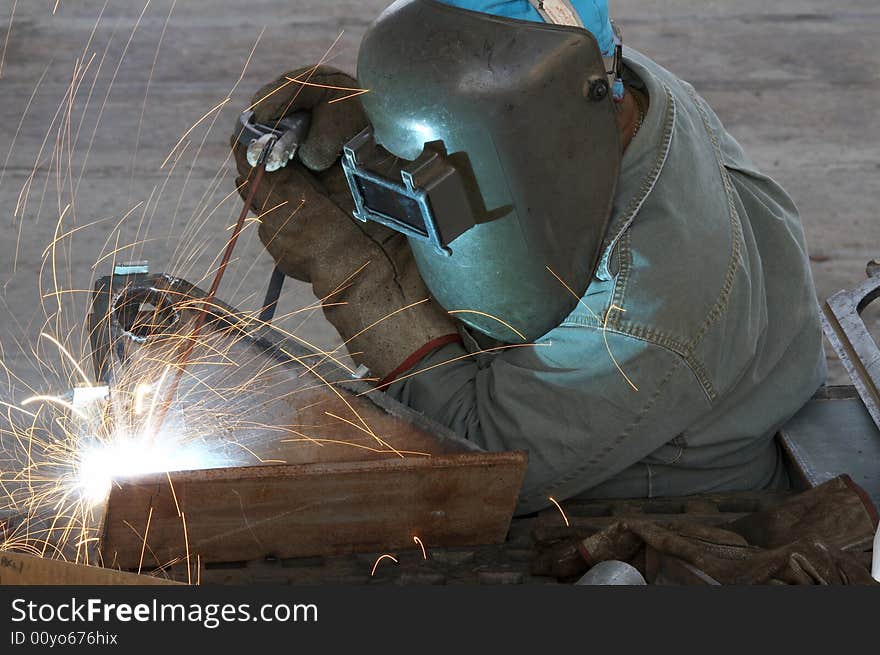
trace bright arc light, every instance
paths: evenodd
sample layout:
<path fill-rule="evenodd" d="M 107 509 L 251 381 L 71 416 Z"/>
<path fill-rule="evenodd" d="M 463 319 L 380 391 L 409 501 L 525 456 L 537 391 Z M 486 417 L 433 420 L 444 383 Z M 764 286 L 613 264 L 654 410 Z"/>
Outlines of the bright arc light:
<path fill-rule="evenodd" d="M 117 480 L 170 471 L 195 470 L 211 467 L 211 457 L 200 448 L 192 445 L 185 446 L 161 441 L 150 444 L 147 440 L 121 440 L 110 444 L 89 446 L 81 455 L 78 472 L 78 484 L 83 500 L 91 504 L 102 502 L 109 494 L 113 480 Z"/>

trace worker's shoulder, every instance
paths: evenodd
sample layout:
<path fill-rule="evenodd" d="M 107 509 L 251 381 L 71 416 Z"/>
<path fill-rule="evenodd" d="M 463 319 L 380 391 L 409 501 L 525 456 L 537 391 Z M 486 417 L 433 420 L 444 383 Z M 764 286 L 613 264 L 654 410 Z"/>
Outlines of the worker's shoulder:
<path fill-rule="evenodd" d="M 613 247 L 625 234 L 644 256 L 652 258 L 647 264 L 653 270 L 665 265 L 671 267 L 670 274 L 683 273 L 694 266 L 721 274 L 725 269 L 724 258 L 716 256 L 734 249 L 738 228 L 736 205 L 736 188 L 730 177 L 730 166 L 750 166 L 742 150 L 693 87 L 644 55 L 633 50 L 627 50 L 627 66 L 643 85 L 650 98 L 650 107 L 639 133 L 629 146 L 623 158 L 607 245 Z M 681 260 L 689 256 L 696 259 L 689 262 Z"/>
<path fill-rule="evenodd" d="M 742 235 L 736 188 L 731 179 L 725 148 L 730 140 L 719 122 L 689 85 L 643 55 L 630 51 L 627 63 L 644 84 L 652 101 L 641 131 L 625 153 L 607 243 L 607 262 L 616 262 L 615 286 L 619 295 L 627 301 L 630 318 L 663 324 L 663 332 L 688 342 L 723 296 L 729 292 L 731 269 L 742 264 L 739 258 Z"/>
<path fill-rule="evenodd" d="M 726 382 L 717 373 L 724 367 L 734 376 L 755 354 L 767 322 L 767 289 L 761 250 L 754 241 L 767 238 L 761 226 L 783 222 L 799 225 L 796 211 L 782 189 L 760 174 L 705 101 L 688 84 L 640 54 L 628 60 L 644 82 L 651 96 L 651 107 L 643 131 L 625 156 L 603 263 L 610 302 L 615 308 L 610 321 L 615 329 L 670 348 L 686 359 L 710 395 Z M 776 243 L 786 240 L 793 258 L 799 250 L 797 230 L 777 230 Z M 791 264 L 803 267 L 799 260 Z"/>
<path fill-rule="evenodd" d="M 681 299 L 672 313 L 685 319 L 682 330 L 692 329 L 694 320 L 703 325 L 706 316 L 726 309 L 737 292 L 755 296 L 769 281 L 761 274 L 765 258 L 771 257 L 784 263 L 799 285 L 810 274 L 800 217 L 793 201 L 775 181 L 760 171 L 708 104 L 692 86 L 643 55 L 638 55 L 639 70 L 652 94 L 653 131 L 646 135 L 634 160 L 624 164 L 613 223 L 628 227 L 620 231 L 621 247 L 618 256 L 626 275 L 618 280 L 636 294 L 641 287 L 647 295 L 668 294 Z"/>

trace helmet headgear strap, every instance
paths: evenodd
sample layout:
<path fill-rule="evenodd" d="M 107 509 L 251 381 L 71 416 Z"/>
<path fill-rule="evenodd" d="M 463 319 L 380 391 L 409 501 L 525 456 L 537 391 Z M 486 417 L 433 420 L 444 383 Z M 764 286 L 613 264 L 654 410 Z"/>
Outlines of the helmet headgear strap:
<path fill-rule="evenodd" d="M 584 24 L 574 6 L 570 0 L 529 0 L 530 3 L 540 15 L 544 21 L 550 24 L 575 26 L 586 29 Z M 624 96 L 624 88 L 622 76 L 623 69 L 622 40 L 620 28 L 611 20 L 615 41 L 614 53 L 612 57 L 605 57 L 608 75 L 612 90 L 612 95 L 615 101 L 620 102 Z"/>

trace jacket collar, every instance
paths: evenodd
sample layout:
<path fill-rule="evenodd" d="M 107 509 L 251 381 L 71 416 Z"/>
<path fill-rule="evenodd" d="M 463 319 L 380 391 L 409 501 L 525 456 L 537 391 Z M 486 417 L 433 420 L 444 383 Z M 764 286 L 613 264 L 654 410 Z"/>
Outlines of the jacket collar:
<path fill-rule="evenodd" d="M 630 227 L 655 186 L 668 158 L 676 123 L 676 103 L 670 88 L 650 70 L 657 65 L 640 53 L 630 48 L 624 48 L 624 63 L 644 84 L 650 97 L 650 107 L 638 135 L 632 141 L 621 162 L 621 173 L 615 198 L 612 216 L 603 244 L 599 263 L 595 274 L 598 279 L 606 281 L 613 279 L 614 275 L 610 269 L 613 252 L 620 239 Z"/>

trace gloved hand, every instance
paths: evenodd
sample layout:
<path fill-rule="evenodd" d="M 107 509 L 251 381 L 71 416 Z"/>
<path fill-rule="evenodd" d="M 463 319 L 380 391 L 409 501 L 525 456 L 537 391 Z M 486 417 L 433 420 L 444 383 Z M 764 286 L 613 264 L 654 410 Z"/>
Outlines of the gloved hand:
<path fill-rule="evenodd" d="M 433 301 L 420 276 L 406 238 L 380 224 L 359 222 L 352 217 L 353 203 L 338 157 L 344 142 L 362 130 L 366 123 L 356 97 L 327 106 L 337 92 L 307 87 L 294 99 L 297 90 L 288 88 L 268 96 L 290 77 L 302 74 L 296 71 L 259 91 L 253 101 L 261 111 L 255 120 L 269 123 L 295 110 L 311 109 L 312 119 L 309 136 L 296 159 L 277 172 L 266 174 L 254 198 L 252 209 L 260 218 L 259 236 L 280 269 L 289 276 L 312 284 L 315 295 L 323 301 L 325 317 L 338 330 L 355 362 L 367 366 L 375 378 L 388 382 L 438 346 L 459 339 L 455 321 Z M 244 148 L 233 140 L 232 145 L 240 177 L 235 181 L 241 195 L 246 198 L 251 171 Z M 337 71 L 311 77 L 311 83 L 354 88 L 357 82 Z"/>

